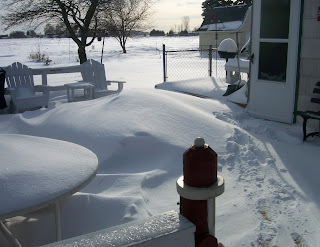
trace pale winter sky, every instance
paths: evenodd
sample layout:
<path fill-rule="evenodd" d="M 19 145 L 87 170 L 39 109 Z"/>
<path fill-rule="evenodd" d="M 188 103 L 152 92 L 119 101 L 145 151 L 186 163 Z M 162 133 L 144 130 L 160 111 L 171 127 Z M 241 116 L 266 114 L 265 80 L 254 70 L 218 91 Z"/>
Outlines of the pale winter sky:
<path fill-rule="evenodd" d="M 157 29 L 163 30 L 167 32 L 171 29 L 178 31 L 179 27 L 182 23 L 183 16 L 189 16 L 190 20 L 189 26 L 192 31 L 196 27 L 200 27 L 202 20 L 202 8 L 201 8 L 203 0 L 158 0 L 154 8 L 155 13 L 153 19 L 154 28 Z"/>
<path fill-rule="evenodd" d="M 151 11 L 155 12 L 150 20 L 152 27 L 150 30 L 154 28 L 154 29 L 161 30 L 168 32 L 171 28 L 174 31 L 179 31 L 182 23 L 182 18 L 187 15 L 190 19 L 189 26 L 190 32 L 195 28 L 199 28 L 202 22 L 202 8 L 201 8 L 203 0 L 156 0 L 156 3 Z M 0 26 L 0 35 L 3 31 Z M 22 29 L 18 27 L 17 29 Z M 9 30 L 7 33 L 11 32 Z"/>

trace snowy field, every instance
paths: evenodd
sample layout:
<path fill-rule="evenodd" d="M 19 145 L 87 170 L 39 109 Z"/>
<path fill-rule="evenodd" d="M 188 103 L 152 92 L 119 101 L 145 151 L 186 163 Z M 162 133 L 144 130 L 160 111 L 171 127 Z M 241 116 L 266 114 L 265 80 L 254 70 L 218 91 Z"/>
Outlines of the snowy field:
<path fill-rule="evenodd" d="M 98 157 L 99 163 L 98 175 L 86 188 L 62 202 L 62 238 L 64 239 L 158 214 L 171 210 L 179 211 L 179 197 L 175 188 L 175 182 L 182 173 L 182 153 L 191 146 L 196 137 L 201 136 L 218 154 L 218 174 L 224 177 L 226 182 L 225 193 L 216 199 L 216 237 L 227 247 L 250 246 L 273 247 L 320 247 L 320 196 L 319 163 L 320 138 L 312 138 L 302 143 L 302 128 L 300 124 L 289 125 L 253 118 L 242 108 L 232 102 L 241 100 L 244 95 L 244 89 L 235 96 L 227 98 L 221 96 L 227 88 L 222 78 L 202 78 L 161 84 L 163 80 L 161 47 L 164 42 L 168 49 L 198 49 L 198 37 L 172 37 L 154 38 L 148 37 L 128 40 L 128 54 L 122 54 L 119 44 L 111 38 L 106 38 L 104 61 L 108 79 L 127 81 L 121 93 L 92 100 L 67 103 L 65 92 L 52 92 L 48 108 L 11 115 L 0 115 L 0 134 L 19 134 L 51 138 L 71 142 L 88 148 Z M 40 50 L 52 59 L 51 66 L 64 66 L 78 64 L 76 46 L 67 39 L 24 39 L 20 40 L 0 40 L 0 68 L 17 61 L 21 62 L 32 68 L 38 68 L 44 66 L 28 59 L 29 54 Z M 25 219 L 16 218 L 9 224 L 25 246 L 37 246 L 54 240 L 52 208 L 36 212 Z M 61 76 L 49 76 L 48 85 L 60 85 L 81 79 L 78 74 L 65 74 Z M 95 41 L 93 46 L 87 48 L 88 57 L 100 61 L 102 42 Z M 208 96 L 210 98 L 201 98 L 176 92 L 181 91 Z M 187 70 L 197 69 L 191 65 Z M 10 159 L 6 157 L 1 157 L 1 161 Z M 5 246 L 0 238 L 0 247 Z M 158 89 L 153 88 L 158 84 Z"/>

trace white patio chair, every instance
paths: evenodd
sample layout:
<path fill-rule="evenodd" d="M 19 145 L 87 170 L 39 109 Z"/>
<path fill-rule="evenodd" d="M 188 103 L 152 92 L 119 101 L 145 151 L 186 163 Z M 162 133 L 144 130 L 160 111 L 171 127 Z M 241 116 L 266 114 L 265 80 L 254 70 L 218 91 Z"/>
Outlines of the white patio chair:
<path fill-rule="evenodd" d="M 82 77 L 84 82 L 88 82 L 92 84 L 94 87 L 94 96 L 100 96 L 109 95 L 109 94 L 121 92 L 123 88 L 123 83 L 125 83 L 125 81 L 118 81 L 106 80 L 105 70 L 104 65 L 94 60 L 90 59 L 85 62 L 85 63 L 81 64 L 81 71 Z M 118 89 L 116 90 L 109 90 L 107 86 L 112 84 L 110 83 L 117 83 L 118 85 Z"/>
<path fill-rule="evenodd" d="M 48 107 L 49 95 L 50 91 L 48 86 L 41 85 L 37 86 L 34 85 L 34 82 L 32 70 L 25 65 L 18 62 L 6 67 L 6 80 L 7 86 L 6 91 L 10 93 L 11 99 L 10 104 L 13 104 L 14 108 L 14 112 L 17 113 L 27 110 L 31 110 L 43 107 Z"/>

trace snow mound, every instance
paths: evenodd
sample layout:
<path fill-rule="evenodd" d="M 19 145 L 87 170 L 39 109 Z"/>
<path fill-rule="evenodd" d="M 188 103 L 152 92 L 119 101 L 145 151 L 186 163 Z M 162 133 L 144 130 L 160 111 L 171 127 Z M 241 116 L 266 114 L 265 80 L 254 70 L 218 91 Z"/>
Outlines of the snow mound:
<path fill-rule="evenodd" d="M 233 53 L 237 53 L 238 47 L 237 49 L 237 45 L 233 39 L 229 38 L 225 39 L 224 39 L 220 44 L 218 48 L 218 52 L 224 52 Z"/>

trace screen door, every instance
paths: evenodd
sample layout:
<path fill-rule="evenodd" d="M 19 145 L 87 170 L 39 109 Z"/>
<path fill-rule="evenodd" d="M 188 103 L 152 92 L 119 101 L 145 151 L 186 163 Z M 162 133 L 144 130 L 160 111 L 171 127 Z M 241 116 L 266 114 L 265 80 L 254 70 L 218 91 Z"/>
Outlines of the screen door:
<path fill-rule="evenodd" d="M 288 123 L 292 123 L 293 117 L 297 70 L 300 16 L 300 0 L 253 0 L 253 7 L 252 32 L 252 53 L 253 55 L 250 73 L 250 96 L 248 106 L 249 112 L 259 117 Z"/>

